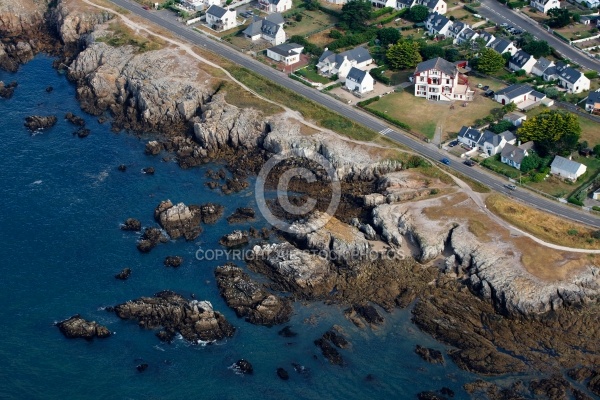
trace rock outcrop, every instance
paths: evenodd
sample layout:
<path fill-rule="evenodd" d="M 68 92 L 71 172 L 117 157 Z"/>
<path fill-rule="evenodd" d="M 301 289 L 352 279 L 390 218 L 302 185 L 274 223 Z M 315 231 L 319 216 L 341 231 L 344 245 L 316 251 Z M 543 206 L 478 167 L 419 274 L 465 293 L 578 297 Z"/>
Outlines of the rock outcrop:
<path fill-rule="evenodd" d="M 87 321 L 78 314 L 56 324 L 56 325 L 67 338 L 82 338 L 90 340 L 96 337 L 101 338 L 109 337 L 111 333 L 107 328 L 93 321 Z"/>
<path fill-rule="evenodd" d="M 138 250 L 143 253 L 147 253 L 149 252 L 160 243 L 164 243 L 168 241 L 168 240 L 163 234 L 161 230 L 157 228 L 146 228 L 143 234 L 137 244 Z"/>
<path fill-rule="evenodd" d="M 169 267 L 178 268 L 183 262 L 184 261 L 183 257 L 179 256 L 168 256 L 164 259 L 163 264 L 164 266 Z"/>
<path fill-rule="evenodd" d="M 8 99 L 12 97 L 14 93 L 16 87 L 18 86 L 17 82 L 14 81 L 8 84 L 6 84 L 2 81 L 0 81 L 0 98 L 3 98 Z"/>
<path fill-rule="evenodd" d="M 134 218 L 129 218 L 125 220 L 125 221 L 121 226 L 121 230 L 128 231 L 140 231 L 141 229 L 141 222 L 138 220 Z"/>
<path fill-rule="evenodd" d="M 200 206 L 202 218 L 202 222 L 206 224 L 214 224 L 222 216 L 225 208 L 221 205 L 213 203 L 207 203 Z"/>
<path fill-rule="evenodd" d="M 193 300 L 189 301 L 179 294 L 169 291 L 162 291 L 151 297 L 143 297 L 115 306 L 114 311 L 120 318 L 137 320 L 140 327 L 150 329 L 161 327 L 168 333 L 180 333 L 184 339 L 193 343 L 210 342 L 233 336 L 235 329 L 220 312 L 214 311 L 210 302 Z"/>
<path fill-rule="evenodd" d="M 51 127 L 55 125 L 57 121 L 57 117 L 53 116 L 29 116 L 25 118 L 25 126 L 31 131 L 36 131 L 44 129 Z"/>
<path fill-rule="evenodd" d="M 238 317 L 244 317 L 249 322 L 254 324 L 270 326 L 287 322 L 290 318 L 292 311 L 291 302 L 287 299 L 272 294 L 263 289 L 258 283 L 254 281 L 240 268 L 232 264 L 229 264 L 218 267 L 215 271 L 217 285 L 221 294 L 229 307 L 233 308 Z"/>
<path fill-rule="evenodd" d="M 237 247 L 242 246 L 249 243 L 249 239 L 248 232 L 237 230 L 223 236 L 219 241 L 220 244 L 226 247 Z"/>
<path fill-rule="evenodd" d="M 125 268 L 117 274 L 115 276 L 116 279 L 122 280 L 126 280 L 130 277 L 131 273 L 132 272 L 130 268 Z"/>
<path fill-rule="evenodd" d="M 255 220 L 255 210 L 249 207 L 241 207 L 236 209 L 236 211 L 231 215 L 227 217 L 228 223 L 241 223 Z"/>
<path fill-rule="evenodd" d="M 169 199 L 160 203 L 155 209 L 154 216 L 161 226 L 173 240 L 182 237 L 189 241 L 196 239 L 200 234 L 202 230 L 200 226 L 201 216 L 201 210 L 199 206 L 190 205 L 189 207 L 182 203 L 174 205 Z"/>
<path fill-rule="evenodd" d="M 445 361 L 443 355 L 440 351 L 434 349 L 423 347 L 417 344 L 414 352 L 427 362 L 434 364 L 445 364 Z"/>

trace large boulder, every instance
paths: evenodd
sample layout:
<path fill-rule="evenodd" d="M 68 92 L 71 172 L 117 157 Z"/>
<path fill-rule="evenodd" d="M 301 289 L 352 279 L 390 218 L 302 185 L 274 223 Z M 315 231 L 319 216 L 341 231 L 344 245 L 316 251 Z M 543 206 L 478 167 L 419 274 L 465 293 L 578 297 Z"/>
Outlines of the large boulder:
<path fill-rule="evenodd" d="M 96 337 L 103 338 L 109 337 L 112 333 L 106 327 L 99 324 L 94 321 L 88 321 L 84 319 L 78 314 L 67 319 L 56 324 L 56 325 L 67 338 L 82 338 L 90 340 Z"/>
<path fill-rule="evenodd" d="M 34 131 L 45 129 L 51 127 L 55 125 L 57 121 L 57 116 L 33 116 L 29 116 L 25 118 L 25 125 L 29 130 Z"/>
<path fill-rule="evenodd" d="M 160 203 L 155 210 L 154 217 L 173 240 L 183 236 L 188 241 L 196 239 L 201 232 L 200 222 L 202 214 L 199 206 L 187 206 L 183 203 L 173 204 L 169 199 Z"/>

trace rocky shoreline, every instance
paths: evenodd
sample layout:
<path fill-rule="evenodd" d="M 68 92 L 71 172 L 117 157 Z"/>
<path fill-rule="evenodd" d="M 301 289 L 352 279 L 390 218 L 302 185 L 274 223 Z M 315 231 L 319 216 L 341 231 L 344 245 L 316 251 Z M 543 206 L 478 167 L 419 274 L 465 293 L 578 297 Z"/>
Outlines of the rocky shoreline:
<path fill-rule="evenodd" d="M 485 375 L 538 372 L 549 378 L 530 381 L 530 392 L 551 397 L 552 386 L 579 396 L 561 377 L 565 369 L 588 367 L 576 375 L 592 392 L 600 396 L 600 346 L 594 335 L 600 328 L 600 310 L 596 302 L 600 289 L 598 265 L 589 262 L 563 280 L 544 280 L 531 273 L 523 261 L 526 250 L 504 245 L 493 233 L 477 234 L 472 219 L 452 216 L 442 220 L 427 210 L 435 209 L 439 216 L 448 205 L 436 197 L 439 192 L 456 190 L 409 172 L 399 161 L 374 157 L 354 144 L 321 134 L 303 135 L 298 124 L 278 115 L 267 120 L 259 111 L 227 104 L 220 83 L 204 70 L 180 65 L 196 65 L 197 61 L 178 62 L 172 48 L 138 53 L 130 46 L 115 48 L 95 40 L 94 27 L 111 19 L 111 15 L 88 10 L 71 12 L 68 1 L 59 0 L 52 9 L 26 2 L 31 10 L 0 9 L 0 34 L 9 39 L 0 43 L 0 67 L 13 71 L 40 50 L 58 54 L 69 67 L 68 77 L 78 85 L 77 94 L 83 110 L 94 115 L 111 112 L 116 128 L 162 133 L 144 149 L 150 154 L 172 153 L 183 169 L 218 160 L 226 160 L 230 175 L 216 173 L 214 186 L 227 194 L 244 189 L 248 174 L 256 174 L 269 155 L 285 153 L 299 158 L 319 153 L 331 163 L 342 184 L 342 202 L 335 216 L 322 228 L 305 233 L 303 227 L 325 217 L 325 204 L 318 202 L 318 211 L 299 223 L 277 243 L 255 244 L 247 268 L 268 278 L 272 284 L 262 288 L 240 267 L 221 266 L 215 272 L 220 293 L 236 314 L 250 322 L 267 326 L 288 322 L 294 299 L 332 301 L 348 305 L 347 317 L 358 326 L 375 328 L 386 321 L 374 305 L 391 313 L 395 308 L 412 306 L 413 324 L 451 347 L 446 356 L 463 369 Z M 111 308 L 120 319 L 136 320 L 142 328 L 158 330 L 159 339 L 171 342 L 178 333 L 189 342 L 209 342 L 234 336 L 235 328 L 206 301 L 188 300 L 176 293 L 164 290 L 153 297 L 143 297 Z M 154 218 L 172 239 L 195 240 L 201 233 L 200 223 L 211 224 L 223 215 L 223 207 L 213 204 L 197 206 L 166 201 L 156 207 Z M 106 329 L 75 316 L 58 326 L 67 337 L 107 337 Z M 330 363 L 344 364 L 337 348 L 343 348 L 345 338 L 330 330 L 315 342 Z M 148 227 L 138 243 L 138 250 L 146 252 L 167 239 L 160 229 Z M 500 387 L 475 383 L 465 390 L 489 398 L 505 398 Z M 311 186 L 290 188 L 302 195 L 321 198 L 328 181 L 322 180 Z M 417 352 L 428 361 L 444 363 L 444 355 L 421 347 Z M 231 216 L 231 223 L 246 222 L 255 215 L 243 209 Z M 121 229 L 140 232 L 140 222 L 129 218 Z M 131 271 L 122 270 L 117 279 L 126 279 Z M 449 196 L 458 205 L 469 201 Z M 67 118 L 77 125 L 79 120 L 73 115 Z M 276 171 L 271 180 L 275 182 L 282 171 Z M 237 236 L 226 243 L 235 243 Z"/>

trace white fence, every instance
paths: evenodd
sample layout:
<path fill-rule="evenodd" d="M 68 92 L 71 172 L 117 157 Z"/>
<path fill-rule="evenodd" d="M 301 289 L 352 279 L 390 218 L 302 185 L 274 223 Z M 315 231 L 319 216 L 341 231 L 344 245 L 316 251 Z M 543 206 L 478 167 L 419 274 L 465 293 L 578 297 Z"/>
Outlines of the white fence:
<path fill-rule="evenodd" d="M 186 21 L 186 25 L 190 25 L 200 21 L 204 19 L 205 17 L 203 16 L 201 17 L 199 17 L 191 19 Z"/>

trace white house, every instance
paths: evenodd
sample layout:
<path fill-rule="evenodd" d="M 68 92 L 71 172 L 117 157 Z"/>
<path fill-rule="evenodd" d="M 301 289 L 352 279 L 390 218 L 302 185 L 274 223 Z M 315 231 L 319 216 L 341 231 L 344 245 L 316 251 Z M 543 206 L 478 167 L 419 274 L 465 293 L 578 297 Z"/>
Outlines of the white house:
<path fill-rule="evenodd" d="M 455 43 L 459 45 L 464 43 L 466 42 L 470 42 L 478 38 L 479 34 L 472 29 L 471 27 L 467 27 L 467 28 L 462 30 L 454 40 Z"/>
<path fill-rule="evenodd" d="M 509 131 L 505 131 L 499 134 L 486 130 L 484 132 L 477 145 L 479 150 L 485 153 L 489 156 L 493 156 L 502 152 L 502 151 L 508 143 L 512 145 L 516 142 L 516 138 L 513 133 Z"/>
<path fill-rule="evenodd" d="M 273 12 L 281 13 L 292 8 L 292 0 L 258 0 L 259 9 L 268 13 L 275 13 Z"/>
<path fill-rule="evenodd" d="M 488 46 L 496 39 L 494 35 L 486 31 L 482 31 L 480 32 L 479 33 L 479 39 L 483 40 L 485 44 L 486 47 L 490 47 Z"/>
<path fill-rule="evenodd" d="M 429 14 L 427 19 L 425 22 L 425 26 L 429 33 L 434 36 L 441 35 L 447 35 L 449 30 L 454 23 L 444 16 L 436 12 Z"/>
<path fill-rule="evenodd" d="M 183 5 L 195 11 L 201 11 L 211 6 L 212 5 L 219 5 L 221 4 L 221 0 L 184 0 Z"/>
<path fill-rule="evenodd" d="M 476 147 L 483 135 L 483 133 L 476 129 L 469 127 L 463 126 L 459 132 L 457 138 L 458 142 L 472 148 Z"/>
<path fill-rule="evenodd" d="M 516 146 L 512 144 L 507 143 L 504 147 L 501 152 L 501 162 L 520 170 L 521 164 L 524 158 L 530 154 L 533 147 L 533 143 L 532 141 Z"/>
<path fill-rule="evenodd" d="M 330 3 L 338 5 L 342 5 L 347 3 L 349 1 L 347 0 L 326 0 Z"/>
<path fill-rule="evenodd" d="M 600 200 L 600 188 L 596 190 L 595 190 L 592 195 L 592 198 L 595 200 Z"/>
<path fill-rule="evenodd" d="M 447 3 L 443 0 L 396 0 L 395 8 L 400 9 L 406 8 L 410 8 L 416 5 L 422 5 L 427 7 L 431 13 L 436 12 L 439 14 L 445 14 L 447 11 Z M 377 1 L 384 1 L 382 0 L 374 0 Z"/>
<path fill-rule="evenodd" d="M 533 66 L 531 70 L 531 74 L 538 76 L 542 76 L 543 77 L 545 71 L 546 71 L 550 68 L 555 66 L 554 62 L 547 59 L 543 57 L 541 57 Z"/>
<path fill-rule="evenodd" d="M 514 71 L 524 70 L 527 74 L 531 73 L 534 66 L 538 61 L 531 55 L 522 50 L 518 50 L 509 60 L 509 68 Z"/>
<path fill-rule="evenodd" d="M 560 4 L 559 0 L 531 0 L 530 3 L 531 7 L 532 7 L 545 14 L 551 9 L 554 8 L 560 8 Z"/>
<path fill-rule="evenodd" d="M 486 46 L 496 51 L 501 54 L 505 53 L 507 52 L 511 54 L 511 56 L 515 54 L 518 50 L 516 46 L 511 42 L 504 39 L 499 39 L 497 38 Z"/>
<path fill-rule="evenodd" d="M 217 5 L 211 5 L 206 12 L 206 22 L 209 27 L 217 31 L 223 31 L 231 29 L 237 26 L 236 12 L 233 10 L 223 8 Z"/>
<path fill-rule="evenodd" d="M 448 29 L 447 36 L 454 38 L 453 43 L 457 45 L 457 41 L 456 39 L 462 31 L 470 27 L 466 24 L 460 21 L 455 20 L 452 25 Z"/>
<path fill-rule="evenodd" d="M 253 41 L 260 39 L 263 39 L 267 41 L 272 45 L 278 45 L 284 43 L 286 39 L 286 35 L 283 28 L 284 22 L 282 15 L 278 13 L 274 13 L 267 16 L 268 17 L 262 18 L 254 17 L 254 21 L 242 32 L 245 36 Z"/>
<path fill-rule="evenodd" d="M 397 0 L 371 0 L 371 3 L 373 7 L 378 8 L 382 8 L 387 7 L 396 8 L 396 4 Z"/>
<path fill-rule="evenodd" d="M 599 89 L 594 92 L 590 92 L 585 104 L 585 110 L 591 113 L 595 112 L 600 111 L 600 89 Z"/>
<path fill-rule="evenodd" d="M 573 93 L 580 93 L 590 89 L 590 80 L 580 71 L 574 69 L 569 66 L 561 71 L 558 75 L 559 85 L 567 89 L 568 92 Z"/>
<path fill-rule="evenodd" d="M 581 15 L 580 20 L 581 23 L 585 25 L 599 25 L 600 17 L 600 13 L 596 12 L 597 13 L 586 15 Z M 600 8 L 600 0 L 587 0 L 587 3 L 590 4 L 589 8 Z"/>
<path fill-rule="evenodd" d="M 359 47 L 337 54 L 325 48 L 325 50 L 319 59 L 316 67 L 319 73 L 325 76 L 329 76 L 337 74 L 339 78 L 344 79 L 352 67 L 363 69 L 373 62 L 372 58 L 367 49 L 363 47 Z"/>
<path fill-rule="evenodd" d="M 517 127 L 521 125 L 527 118 L 528 117 L 524 114 L 520 112 L 516 111 L 508 113 L 503 117 L 503 119 L 512 123 L 512 125 Z"/>
<path fill-rule="evenodd" d="M 522 109 L 530 108 L 536 105 L 546 98 L 545 94 L 535 91 L 531 86 L 520 84 L 513 84 L 513 85 L 498 91 L 494 95 L 494 100 L 504 105 L 510 103 L 515 103 L 519 109 L 524 110 Z"/>
<path fill-rule="evenodd" d="M 346 77 L 345 86 L 350 92 L 356 93 L 360 95 L 373 91 L 374 80 L 367 71 L 361 70 L 353 66 L 348 73 Z"/>
<path fill-rule="evenodd" d="M 298 63 L 300 60 L 300 56 L 304 48 L 304 47 L 298 44 L 294 43 L 289 43 L 285 44 L 281 44 L 267 49 L 266 56 L 276 61 L 281 62 L 286 65 L 290 65 Z"/>
<path fill-rule="evenodd" d="M 564 179 L 575 181 L 582 175 L 586 172 L 587 168 L 586 166 L 582 164 L 568 159 L 560 156 L 556 156 L 553 161 L 551 165 L 550 173 Z"/>
<path fill-rule="evenodd" d="M 438 57 L 438 58 L 428 60 L 418 64 L 413 77 L 413 81 L 415 84 L 415 96 L 437 101 L 440 100 L 453 101 L 451 100 L 468 101 L 473 100 L 474 91 L 468 86 L 468 78 L 459 72 L 456 65 L 443 59 Z"/>
<path fill-rule="evenodd" d="M 568 66 L 565 62 L 561 61 L 557 61 L 555 65 L 551 66 L 545 70 L 542 76 L 545 81 L 549 81 L 558 80 L 558 76 L 564 69 L 568 67 Z"/>

